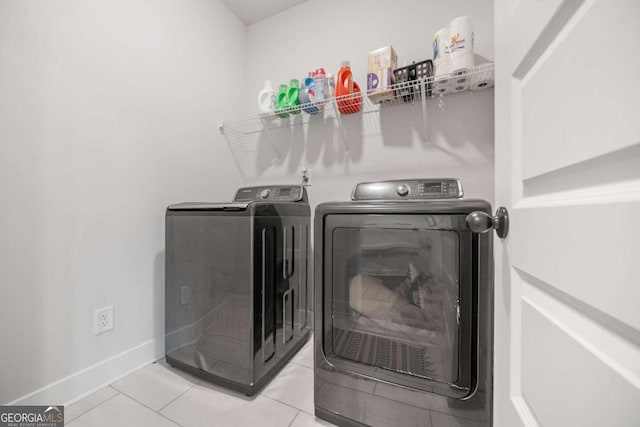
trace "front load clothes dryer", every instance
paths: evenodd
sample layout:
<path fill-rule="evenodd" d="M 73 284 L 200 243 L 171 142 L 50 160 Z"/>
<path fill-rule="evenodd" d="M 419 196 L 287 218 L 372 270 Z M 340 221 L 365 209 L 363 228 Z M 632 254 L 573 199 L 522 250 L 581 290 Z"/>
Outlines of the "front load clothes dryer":
<path fill-rule="evenodd" d="M 310 208 L 305 187 L 284 185 L 240 188 L 232 203 L 182 203 L 169 206 L 166 212 L 166 360 L 170 364 L 218 384 L 252 395 L 268 382 L 306 342 L 310 334 L 312 297 L 308 279 L 308 255 L 310 227 Z"/>
<path fill-rule="evenodd" d="M 490 213 L 490 204 L 482 200 L 463 199 L 461 183 L 455 179 L 415 179 L 358 184 L 352 194 L 352 201 L 319 204 L 315 212 L 315 394 L 315 415 L 338 425 L 390 427 L 413 426 L 490 426 L 492 421 L 492 234 L 477 234 L 468 229 L 466 217 L 473 212 Z"/>

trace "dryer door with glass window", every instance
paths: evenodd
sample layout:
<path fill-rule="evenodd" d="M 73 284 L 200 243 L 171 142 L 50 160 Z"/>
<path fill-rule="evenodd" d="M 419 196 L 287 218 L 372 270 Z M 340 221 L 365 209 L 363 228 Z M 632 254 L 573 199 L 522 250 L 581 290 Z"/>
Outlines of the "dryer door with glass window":
<path fill-rule="evenodd" d="M 474 271 L 477 261 L 473 249 L 474 236 L 465 227 L 465 215 L 333 214 L 326 216 L 324 226 L 324 287 L 323 292 L 324 352 L 328 361 L 338 369 L 413 388 L 458 398 L 468 396 L 474 390 L 477 334 L 474 333 Z"/>

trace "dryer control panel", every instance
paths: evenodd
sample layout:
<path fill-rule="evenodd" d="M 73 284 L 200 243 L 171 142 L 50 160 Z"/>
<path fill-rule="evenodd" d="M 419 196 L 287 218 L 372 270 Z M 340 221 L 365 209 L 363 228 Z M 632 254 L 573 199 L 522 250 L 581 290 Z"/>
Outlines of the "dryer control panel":
<path fill-rule="evenodd" d="M 368 200 L 388 201 L 407 200 L 446 199 L 463 198 L 463 190 L 460 180 L 452 178 L 444 178 L 442 179 L 411 179 L 361 183 L 357 184 L 353 191 L 351 199 L 355 201 Z"/>
<path fill-rule="evenodd" d="M 302 187 L 298 185 L 288 186 L 261 186 L 240 188 L 236 193 L 233 202 L 243 202 L 267 200 L 272 201 L 298 201 L 302 200 Z"/>

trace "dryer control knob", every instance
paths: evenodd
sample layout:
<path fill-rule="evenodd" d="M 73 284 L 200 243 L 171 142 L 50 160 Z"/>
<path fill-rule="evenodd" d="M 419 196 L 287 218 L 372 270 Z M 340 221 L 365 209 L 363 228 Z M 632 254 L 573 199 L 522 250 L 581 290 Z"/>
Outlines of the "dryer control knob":
<path fill-rule="evenodd" d="M 396 191 L 398 195 L 403 197 L 409 194 L 409 188 L 408 186 L 404 184 L 401 184 L 396 187 Z"/>
<path fill-rule="evenodd" d="M 271 192 L 269 189 L 263 189 L 259 194 L 260 198 L 265 199 L 266 199 L 270 196 Z"/>

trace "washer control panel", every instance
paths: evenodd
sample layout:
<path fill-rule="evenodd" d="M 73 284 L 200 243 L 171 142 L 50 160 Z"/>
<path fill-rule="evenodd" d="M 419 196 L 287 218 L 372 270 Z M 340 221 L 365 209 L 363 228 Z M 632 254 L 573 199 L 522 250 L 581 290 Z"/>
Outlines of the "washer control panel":
<path fill-rule="evenodd" d="M 416 200 L 463 198 L 463 190 L 460 180 L 453 178 L 444 178 L 442 179 L 419 179 L 397 180 L 377 182 L 370 182 L 357 184 L 352 193 L 352 200 L 388 200 L 392 201 L 399 200 Z"/>
<path fill-rule="evenodd" d="M 302 194 L 301 187 L 296 185 L 292 186 L 271 186 L 249 187 L 241 188 L 237 191 L 233 200 L 235 202 L 262 201 L 262 200 L 279 201 L 298 201 L 302 199 Z"/>

